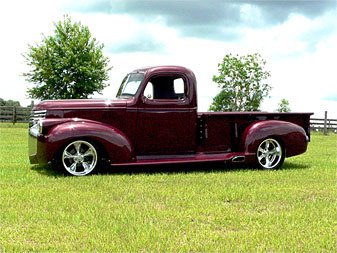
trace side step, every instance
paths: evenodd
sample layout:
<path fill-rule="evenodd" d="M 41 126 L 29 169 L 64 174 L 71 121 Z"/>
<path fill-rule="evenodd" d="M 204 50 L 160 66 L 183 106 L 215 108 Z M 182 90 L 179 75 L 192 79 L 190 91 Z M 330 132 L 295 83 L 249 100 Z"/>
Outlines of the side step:
<path fill-rule="evenodd" d="M 236 162 L 234 163 L 243 162 L 250 162 L 254 161 L 255 154 L 245 153 L 198 153 L 193 154 L 175 155 L 159 155 L 137 156 L 136 161 L 131 163 L 127 163 L 111 164 L 113 165 L 124 166 L 133 165 L 168 164 L 188 163 L 211 162 Z"/>

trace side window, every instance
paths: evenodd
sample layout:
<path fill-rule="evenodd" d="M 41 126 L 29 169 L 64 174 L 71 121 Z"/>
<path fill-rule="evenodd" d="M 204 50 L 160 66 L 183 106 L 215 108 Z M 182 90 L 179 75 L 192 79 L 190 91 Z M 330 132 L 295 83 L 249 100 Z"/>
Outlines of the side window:
<path fill-rule="evenodd" d="M 179 99 L 183 99 L 185 96 L 185 84 L 183 79 L 182 78 L 178 78 L 174 80 L 174 91 L 178 98 Z"/>
<path fill-rule="evenodd" d="M 144 96 L 149 99 L 153 99 L 153 84 L 150 82 L 149 82 L 146 87 L 144 91 Z"/>
<path fill-rule="evenodd" d="M 156 76 L 158 77 L 153 77 L 148 83 L 144 91 L 143 95 L 149 99 L 182 99 L 185 97 L 186 85 L 184 79 L 180 77 L 168 76 Z"/>

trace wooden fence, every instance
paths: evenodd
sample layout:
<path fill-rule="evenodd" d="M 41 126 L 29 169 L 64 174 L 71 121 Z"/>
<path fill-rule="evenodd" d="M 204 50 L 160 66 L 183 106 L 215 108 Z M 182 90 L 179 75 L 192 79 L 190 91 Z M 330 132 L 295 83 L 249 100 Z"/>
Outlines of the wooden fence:
<path fill-rule="evenodd" d="M 325 115 L 324 119 L 315 118 L 311 118 L 310 121 L 310 126 L 312 131 L 323 131 L 325 135 L 326 135 L 328 131 L 332 131 L 336 133 L 337 131 L 337 119 L 328 119 L 327 116 L 327 111 L 325 111 Z"/>
<path fill-rule="evenodd" d="M 0 106 L 0 122 L 9 122 L 14 124 L 17 123 L 28 123 L 29 121 L 31 110 L 33 108 L 29 107 L 25 107 L 7 106 Z"/>
<path fill-rule="evenodd" d="M 0 106 L 0 122 L 9 122 L 14 124 L 17 123 L 28 123 L 30 117 L 31 107 L 26 107 L 4 106 Z M 325 118 L 321 119 L 317 118 L 311 118 L 310 122 L 310 126 L 312 131 L 322 131 L 326 134 L 329 131 L 337 132 L 337 119 L 328 119 L 327 116 L 327 112 L 325 112 Z"/>

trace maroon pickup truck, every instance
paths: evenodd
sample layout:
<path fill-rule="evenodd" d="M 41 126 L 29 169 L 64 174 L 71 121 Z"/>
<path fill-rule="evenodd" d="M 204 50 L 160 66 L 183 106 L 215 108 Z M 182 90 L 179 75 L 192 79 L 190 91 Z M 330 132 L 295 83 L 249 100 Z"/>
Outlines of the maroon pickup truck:
<path fill-rule="evenodd" d="M 136 165 L 217 161 L 237 163 L 253 163 L 264 169 L 278 169 L 286 157 L 298 155 L 306 151 L 310 136 L 310 113 L 276 113 L 254 112 L 217 113 L 211 112 L 197 113 L 197 92 L 195 75 L 187 68 L 175 66 L 161 66 L 138 69 L 128 74 L 124 79 L 118 91 L 116 100 L 67 100 L 43 101 L 34 107 L 29 130 L 29 157 L 32 164 L 38 163 L 55 162 L 68 173 L 77 176 L 86 175 L 95 170 L 103 159 L 113 165 Z"/>

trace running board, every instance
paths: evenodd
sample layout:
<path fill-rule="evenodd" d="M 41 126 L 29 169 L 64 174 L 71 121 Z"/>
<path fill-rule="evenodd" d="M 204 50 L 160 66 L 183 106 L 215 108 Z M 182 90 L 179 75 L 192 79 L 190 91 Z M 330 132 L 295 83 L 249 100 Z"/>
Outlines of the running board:
<path fill-rule="evenodd" d="M 128 163 L 124 163 L 112 164 L 113 165 L 123 166 L 133 165 L 168 164 L 190 163 L 211 162 L 233 162 L 237 163 L 242 162 L 253 162 L 254 160 L 255 154 L 247 153 L 204 153 L 200 152 L 200 153 L 191 154 L 177 155 L 155 155 L 141 156 L 137 156 L 135 162 Z"/>

